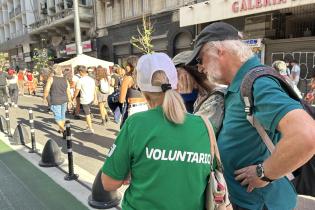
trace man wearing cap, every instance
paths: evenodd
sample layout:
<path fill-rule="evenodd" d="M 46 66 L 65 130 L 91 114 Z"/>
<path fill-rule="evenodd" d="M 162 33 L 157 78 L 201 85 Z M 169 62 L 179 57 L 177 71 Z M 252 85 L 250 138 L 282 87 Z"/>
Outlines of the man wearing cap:
<path fill-rule="evenodd" d="M 213 126 L 217 133 L 220 129 L 222 124 L 224 112 L 224 95 L 226 88 L 220 87 L 216 84 L 207 79 L 207 75 L 203 73 L 196 71 L 197 65 L 190 66 L 185 64 L 190 57 L 193 52 L 191 51 L 183 51 L 175 56 L 172 60 L 177 70 L 178 78 L 178 85 L 177 90 L 182 96 L 184 100 L 187 111 L 189 112 L 189 105 L 191 105 L 191 113 L 198 115 L 206 116 L 210 119 Z M 196 95 L 191 102 L 189 99 L 192 99 L 191 95 L 193 95 L 192 91 L 196 92 Z"/>
<path fill-rule="evenodd" d="M 274 152 L 270 155 L 267 148 L 254 127 L 247 121 L 244 109 L 244 103 L 241 97 L 240 90 L 241 83 L 246 73 L 255 67 L 262 65 L 252 52 L 248 46 L 241 41 L 238 31 L 231 25 L 221 22 L 216 22 L 202 30 L 196 41 L 194 51 L 187 64 L 198 63 L 198 70 L 207 74 L 210 79 L 229 86 L 225 99 L 225 115 L 222 128 L 218 137 L 218 145 L 225 170 L 225 175 L 234 209 L 248 209 L 253 210 L 270 209 L 294 209 L 296 205 L 296 193 L 289 181 L 285 176 L 308 161 L 315 154 L 315 124 L 313 120 L 302 108 L 300 103 L 290 98 L 282 88 L 277 80 L 270 77 L 262 77 L 257 79 L 253 86 L 253 96 L 255 104 L 254 116 L 262 125 L 271 139 L 276 145 Z"/>

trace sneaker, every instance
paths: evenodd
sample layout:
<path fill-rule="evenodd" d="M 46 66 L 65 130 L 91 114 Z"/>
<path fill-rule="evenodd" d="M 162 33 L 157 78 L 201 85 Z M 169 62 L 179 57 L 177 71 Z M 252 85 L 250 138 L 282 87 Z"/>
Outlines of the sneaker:
<path fill-rule="evenodd" d="M 86 128 L 88 129 L 83 130 L 84 133 L 88 133 L 93 134 L 94 133 L 94 129 Z"/>
<path fill-rule="evenodd" d="M 4 109 L 5 107 L 4 106 L 0 106 L 0 109 Z"/>
<path fill-rule="evenodd" d="M 16 108 L 19 106 L 16 104 L 14 104 L 13 107 Z"/>

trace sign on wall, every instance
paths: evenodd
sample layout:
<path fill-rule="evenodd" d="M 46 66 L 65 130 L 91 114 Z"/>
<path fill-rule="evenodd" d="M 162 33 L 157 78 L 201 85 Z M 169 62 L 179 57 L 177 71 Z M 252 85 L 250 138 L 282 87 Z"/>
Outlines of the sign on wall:
<path fill-rule="evenodd" d="M 210 22 L 222 20 L 244 16 L 255 14 L 263 13 L 287 8 L 295 7 L 305 5 L 310 5 L 315 3 L 315 0 L 213 0 L 209 1 L 206 1 L 183 7 L 180 8 L 180 27 Z"/>
<path fill-rule="evenodd" d="M 86 41 L 82 42 L 82 46 L 83 52 L 90 52 L 92 51 L 92 47 L 91 40 Z M 71 43 L 73 44 L 66 45 L 66 53 L 67 55 L 76 54 L 76 45 L 75 43 Z"/>
<path fill-rule="evenodd" d="M 244 42 L 250 46 L 252 50 L 255 54 L 260 60 L 262 64 L 264 64 L 265 56 L 265 46 L 262 42 L 262 39 L 250 39 L 246 40 L 243 40 L 243 42 Z"/>

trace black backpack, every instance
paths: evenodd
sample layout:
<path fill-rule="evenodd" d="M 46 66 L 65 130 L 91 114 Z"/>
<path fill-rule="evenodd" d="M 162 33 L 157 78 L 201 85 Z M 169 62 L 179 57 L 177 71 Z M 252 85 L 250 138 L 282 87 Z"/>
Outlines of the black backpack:
<path fill-rule="evenodd" d="M 272 68 L 267 66 L 260 66 L 252 69 L 247 73 L 243 79 L 241 86 L 241 95 L 244 101 L 245 105 L 245 111 L 247 115 L 247 118 L 253 114 L 254 103 L 253 92 L 253 85 L 256 79 L 265 76 L 270 76 L 277 79 L 280 83 L 282 87 L 287 93 L 290 97 L 300 102 L 306 112 L 315 120 L 315 108 L 302 99 L 300 99 L 294 90 L 291 86 L 285 79 L 285 78 Z M 295 186 L 297 192 L 300 194 L 315 196 L 315 155 L 306 164 L 300 167 L 300 168 L 293 172 L 295 179 L 292 181 Z M 259 134 L 259 132 L 256 126 L 254 126 L 257 130 Z"/>

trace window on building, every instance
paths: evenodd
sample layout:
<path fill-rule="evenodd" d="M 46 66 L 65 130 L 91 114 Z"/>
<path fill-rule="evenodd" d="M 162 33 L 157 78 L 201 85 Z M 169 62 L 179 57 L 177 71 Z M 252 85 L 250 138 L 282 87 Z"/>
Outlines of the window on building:
<path fill-rule="evenodd" d="M 122 17 L 123 19 L 132 17 L 139 16 L 143 14 L 143 12 L 148 12 L 149 10 L 149 0 L 123 0 L 122 9 Z"/>
<path fill-rule="evenodd" d="M 150 11 L 150 1 L 148 0 L 143 0 L 143 12 L 146 13 Z"/>
<path fill-rule="evenodd" d="M 113 2 L 115 1 L 111 0 L 107 0 L 105 4 L 105 16 L 106 14 L 105 21 L 106 19 L 105 23 L 108 24 L 112 23 L 113 17 L 113 8 L 114 4 Z"/>

